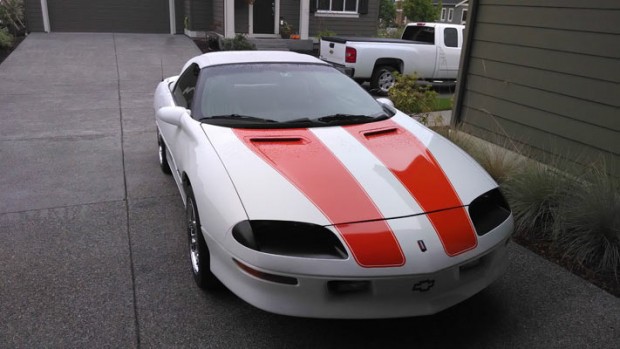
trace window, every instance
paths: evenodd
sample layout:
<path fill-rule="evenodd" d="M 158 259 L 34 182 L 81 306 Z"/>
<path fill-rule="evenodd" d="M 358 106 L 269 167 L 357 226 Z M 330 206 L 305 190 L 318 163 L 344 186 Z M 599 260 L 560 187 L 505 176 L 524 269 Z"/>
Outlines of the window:
<path fill-rule="evenodd" d="M 424 43 L 434 44 L 435 42 L 434 27 L 422 26 L 407 26 L 402 36 L 403 39 L 413 41 Z"/>
<path fill-rule="evenodd" d="M 317 11 L 334 12 L 347 12 L 358 13 L 358 0 L 317 0 Z"/>
<path fill-rule="evenodd" d="M 179 78 L 173 91 L 174 98 L 177 105 L 190 109 L 191 109 L 195 90 L 198 77 L 200 70 L 197 65 L 193 65 L 186 70 Z"/>
<path fill-rule="evenodd" d="M 275 127 L 295 128 L 300 126 L 294 123 L 288 125 L 284 123 L 297 119 L 314 120 L 320 117 L 337 114 L 368 115 L 381 115 L 386 113 L 373 98 L 353 80 L 332 67 L 324 65 L 289 63 L 250 63 L 212 66 L 204 68 L 202 76 L 196 94 L 195 105 L 192 116 L 199 119 L 222 115 L 240 114 L 273 121 L 268 124 L 270 128 Z M 256 120 L 240 119 L 235 120 L 218 118 L 211 120 L 202 120 L 208 123 L 231 127 L 242 127 L 250 122 L 256 124 Z M 327 126 L 318 121 L 315 126 Z"/>
<path fill-rule="evenodd" d="M 444 22 L 446 18 L 446 8 L 442 8 L 441 11 L 441 21 Z"/>
<path fill-rule="evenodd" d="M 468 12 L 467 10 L 463 10 L 462 13 L 461 24 L 465 24 L 467 19 L 467 12 Z"/>
<path fill-rule="evenodd" d="M 446 47 L 458 47 L 458 33 L 456 28 L 445 28 L 444 31 L 444 43 Z"/>
<path fill-rule="evenodd" d="M 454 13 L 454 9 L 452 8 L 451 7 L 448 11 L 448 15 L 447 20 L 448 22 L 452 22 Z"/>

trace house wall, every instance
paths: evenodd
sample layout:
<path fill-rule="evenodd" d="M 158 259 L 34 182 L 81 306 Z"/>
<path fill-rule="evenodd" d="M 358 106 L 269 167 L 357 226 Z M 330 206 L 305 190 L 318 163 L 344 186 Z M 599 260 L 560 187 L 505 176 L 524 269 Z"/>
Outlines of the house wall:
<path fill-rule="evenodd" d="M 309 24 L 309 36 L 315 36 L 322 31 L 329 30 L 334 32 L 340 36 L 358 36 L 365 37 L 377 35 L 378 16 L 380 0 L 368 0 L 368 14 L 360 14 L 358 18 L 328 17 L 322 17 L 317 13 L 310 13 Z M 309 0 L 313 1 L 317 0 Z"/>
<path fill-rule="evenodd" d="M 224 24 L 225 20 L 224 11 L 224 0 L 208 0 L 211 2 L 212 14 L 212 22 L 209 30 L 214 31 L 220 34 L 224 35 Z"/>
<path fill-rule="evenodd" d="M 25 18 L 27 22 L 27 30 L 31 32 L 43 32 L 44 28 L 42 15 L 41 8 L 41 4 L 40 0 L 24 0 L 25 12 Z"/>
<path fill-rule="evenodd" d="M 463 10 L 465 10 L 468 8 L 466 7 L 460 6 L 454 8 L 454 14 L 451 23 L 456 24 L 462 24 L 462 20 Z"/>
<path fill-rule="evenodd" d="M 295 33 L 299 33 L 300 6 L 300 0 L 293 1 L 281 0 L 280 3 L 280 16 L 284 18 L 287 23 L 292 27 Z M 311 13 L 310 18 L 314 15 Z"/>
<path fill-rule="evenodd" d="M 185 11 L 184 6 L 185 0 L 175 0 L 175 9 L 176 33 L 183 33 L 184 29 L 184 25 Z"/>
<path fill-rule="evenodd" d="M 620 45 L 620 3 L 602 0 L 480 0 L 469 2 L 470 20 L 466 47 L 462 59 L 453 122 L 473 134 L 497 143 L 505 142 L 506 136 L 525 144 L 536 158 L 545 159 L 550 154 L 558 154 L 571 161 L 585 164 L 603 156 L 610 165 L 612 173 L 620 177 Z"/>
<path fill-rule="evenodd" d="M 188 19 L 188 30 L 195 31 L 207 31 L 212 30 L 215 12 L 214 11 L 214 0 L 185 0 L 185 15 Z"/>
<path fill-rule="evenodd" d="M 235 0 L 235 33 L 249 33 L 249 7 L 246 0 Z"/>

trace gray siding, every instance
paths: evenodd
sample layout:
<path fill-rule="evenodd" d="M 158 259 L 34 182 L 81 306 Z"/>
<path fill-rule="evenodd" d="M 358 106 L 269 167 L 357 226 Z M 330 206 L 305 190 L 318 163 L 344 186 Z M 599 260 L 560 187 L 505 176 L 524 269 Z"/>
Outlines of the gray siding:
<path fill-rule="evenodd" d="M 185 0 L 175 0 L 175 9 L 176 33 L 178 33 L 182 34 L 184 29 L 185 8 L 184 5 Z"/>
<path fill-rule="evenodd" d="M 185 15 L 188 20 L 188 30 L 197 31 L 207 31 L 214 30 L 214 0 L 185 0 Z M 224 2 L 221 0 L 217 0 L 216 2 Z M 222 3 L 221 5 L 223 10 Z"/>
<path fill-rule="evenodd" d="M 24 0 L 25 10 L 25 16 L 26 20 L 27 30 L 31 32 L 44 32 L 43 19 L 41 9 L 41 4 L 40 0 Z"/>
<path fill-rule="evenodd" d="M 300 1 L 288 1 L 280 0 L 280 16 L 284 18 L 289 25 L 293 28 L 293 33 L 299 33 L 300 6 Z M 312 18 L 314 14 L 310 13 L 310 18 Z"/>
<path fill-rule="evenodd" d="M 209 29 L 218 33 L 224 35 L 224 23 L 225 19 L 224 12 L 224 0 L 213 0 L 212 5 L 212 23 Z"/>
<path fill-rule="evenodd" d="M 454 113 L 463 128 L 490 141 L 503 142 L 506 135 L 524 144 L 536 155 L 544 157 L 549 153 L 562 155 L 574 161 L 584 163 L 603 156 L 610 164 L 615 175 L 620 176 L 620 28 L 620 2 L 600 0 L 588 1 L 566 0 L 481 0 L 470 3 L 470 11 L 476 12 L 468 25 L 471 37 L 462 59 L 463 67 Z"/>
<path fill-rule="evenodd" d="M 246 0 L 235 0 L 235 33 L 249 33 L 249 7 Z"/>
<path fill-rule="evenodd" d="M 91 0 L 87 1 L 77 0 L 47 0 L 51 31 L 70 32 L 139 32 L 170 33 L 169 5 L 167 0 L 155 0 L 146 2 L 141 0 Z"/>
<path fill-rule="evenodd" d="M 358 18 L 325 17 L 321 17 L 315 13 L 310 13 L 309 30 L 309 36 L 316 36 L 319 32 L 327 30 L 333 31 L 340 36 L 362 36 L 360 37 L 376 36 L 377 31 L 379 4 L 379 0 L 369 0 L 368 14 L 360 14 Z"/>

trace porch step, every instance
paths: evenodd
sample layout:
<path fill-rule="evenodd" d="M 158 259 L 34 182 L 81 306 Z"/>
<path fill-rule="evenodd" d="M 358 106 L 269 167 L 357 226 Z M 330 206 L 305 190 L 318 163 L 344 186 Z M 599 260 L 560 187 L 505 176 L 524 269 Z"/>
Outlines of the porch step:
<path fill-rule="evenodd" d="M 249 40 L 255 45 L 257 50 L 270 50 L 289 51 L 288 42 L 287 44 L 288 39 L 268 38 L 250 38 Z"/>

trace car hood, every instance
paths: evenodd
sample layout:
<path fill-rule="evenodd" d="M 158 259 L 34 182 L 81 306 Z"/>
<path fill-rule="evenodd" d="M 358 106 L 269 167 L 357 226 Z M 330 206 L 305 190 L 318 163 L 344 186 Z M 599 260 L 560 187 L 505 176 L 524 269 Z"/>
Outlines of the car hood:
<path fill-rule="evenodd" d="M 455 145 L 402 113 L 398 114 L 390 119 L 366 124 L 302 129 L 235 129 L 203 124 L 203 129 L 217 152 L 235 187 L 250 220 L 264 220 L 302 221 L 322 225 L 375 221 L 435 212 L 468 205 L 478 196 L 498 186 L 479 165 Z"/>

